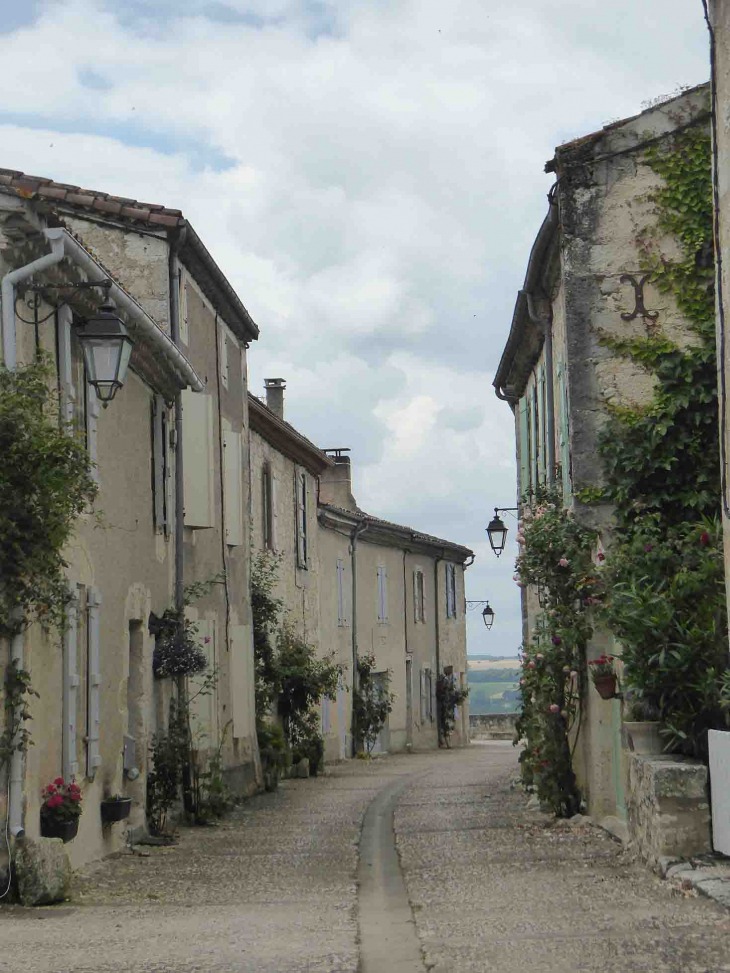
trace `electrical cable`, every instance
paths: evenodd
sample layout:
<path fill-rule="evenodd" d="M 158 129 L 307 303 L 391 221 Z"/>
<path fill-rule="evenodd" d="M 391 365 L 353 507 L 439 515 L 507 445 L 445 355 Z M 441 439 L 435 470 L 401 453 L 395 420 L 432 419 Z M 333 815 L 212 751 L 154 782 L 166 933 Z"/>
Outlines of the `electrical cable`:
<path fill-rule="evenodd" d="M 5 837 L 8 860 L 8 883 L 4 892 L 0 895 L 0 899 L 4 898 L 9 893 L 12 882 L 12 870 L 11 851 L 9 837 L 9 803 L 10 781 L 10 774 L 8 770 L 8 780 L 6 800 L 6 810 Z"/>

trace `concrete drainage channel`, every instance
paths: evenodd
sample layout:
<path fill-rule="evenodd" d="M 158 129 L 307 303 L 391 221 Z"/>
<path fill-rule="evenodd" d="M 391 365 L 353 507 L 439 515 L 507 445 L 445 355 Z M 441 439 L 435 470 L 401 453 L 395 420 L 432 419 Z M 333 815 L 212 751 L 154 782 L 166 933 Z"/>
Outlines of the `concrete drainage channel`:
<path fill-rule="evenodd" d="M 399 795 L 421 773 L 404 777 L 385 787 L 368 806 L 363 822 L 360 844 L 360 857 L 357 874 L 359 890 L 360 973 L 423 973 L 426 969 L 396 849 L 394 827 L 394 811 Z"/>

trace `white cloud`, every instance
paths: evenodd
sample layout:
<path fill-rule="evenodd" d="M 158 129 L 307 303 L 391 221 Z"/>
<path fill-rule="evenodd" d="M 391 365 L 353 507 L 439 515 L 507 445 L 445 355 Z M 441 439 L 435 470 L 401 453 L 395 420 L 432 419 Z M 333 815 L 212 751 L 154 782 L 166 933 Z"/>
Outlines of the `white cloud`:
<path fill-rule="evenodd" d="M 498 621 L 488 634 L 474 612 L 472 651 L 512 651 L 520 639 L 519 604 L 510 566 L 515 550 L 496 561 L 483 532 L 494 504 L 511 506 L 515 493 L 511 413 L 493 394 L 491 378 L 501 354 L 532 241 L 546 211 L 544 163 L 558 143 L 639 111 L 641 101 L 707 79 L 707 41 L 700 3 L 662 0 L 598 2 L 528 0 L 518 7 L 479 0 L 331 0 L 316 5 L 296 0 L 233 0 L 229 3 L 53 0 L 6 19 L 0 99 L 1 165 L 96 189 L 180 208 L 193 223 L 261 328 L 261 341 L 251 349 L 252 389 L 260 391 L 265 375 L 286 376 L 288 417 L 320 445 L 351 445 L 357 497 L 372 512 L 469 545 L 479 556 L 467 575 L 470 598 L 491 597 Z"/>

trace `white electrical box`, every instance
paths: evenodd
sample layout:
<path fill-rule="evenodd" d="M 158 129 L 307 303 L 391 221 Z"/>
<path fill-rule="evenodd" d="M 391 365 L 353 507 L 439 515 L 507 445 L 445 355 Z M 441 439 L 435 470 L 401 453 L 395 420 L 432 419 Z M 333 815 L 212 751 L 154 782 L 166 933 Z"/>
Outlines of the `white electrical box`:
<path fill-rule="evenodd" d="M 709 730 L 709 761 L 712 813 L 713 844 L 715 851 L 730 856 L 730 732 Z"/>

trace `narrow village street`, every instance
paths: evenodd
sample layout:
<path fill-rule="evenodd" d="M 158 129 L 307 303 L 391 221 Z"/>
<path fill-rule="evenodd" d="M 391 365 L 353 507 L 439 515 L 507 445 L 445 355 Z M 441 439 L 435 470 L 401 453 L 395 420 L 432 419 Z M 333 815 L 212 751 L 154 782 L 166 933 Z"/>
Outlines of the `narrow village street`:
<path fill-rule="evenodd" d="M 75 877 L 73 901 L 57 907 L 26 909 L 16 906 L 0 908 L 0 971 L 32 973 L 222 973 L 228 971 L 307 971 L 314 973 L 416 971 L 580 971 L 704 973 L 730 969 L 730 914 L 715 903 L 663 881 L 625 857 L 620 845 L 596 827 L 549 824 L 549 817 L 526 809 L 525 793 L 509 785 L 516 775 L 516 750 L 507 742 L 484 742 L 465 749 L 346 762 L 316 779 L 285 781 L 276 793 L 255 797 L 216 829 L 183 829 L 177 846 L 144 849 L 93 865 Z M 394 856 L 390 814 L 393 807 L 400 869 Z"/>

